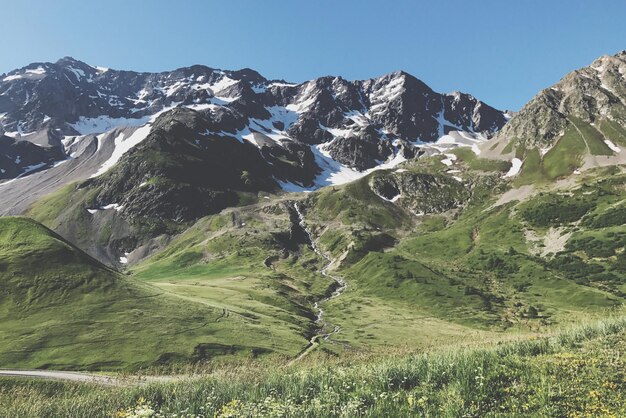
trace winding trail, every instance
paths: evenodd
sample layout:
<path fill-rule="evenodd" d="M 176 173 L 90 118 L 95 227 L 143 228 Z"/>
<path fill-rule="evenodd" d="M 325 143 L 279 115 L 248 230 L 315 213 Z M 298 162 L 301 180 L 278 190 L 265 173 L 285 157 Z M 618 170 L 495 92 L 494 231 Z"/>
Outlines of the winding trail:
<path fill-rule="evenodd" d="M 154 383 L 161 383 L 170 382 L 183 379 L 183 376 L 112 376 L 92 374 L 87 372 L 77 372 L 44 370 L 28 370 L 6 369 L 0 369 L 0 377 L 20 377 L 32 379 L 52 380 L 90 384 L 119 387 L 136 386 L 148 385 Z"/>
<path fill-rule="evenodd" d="M 307 226 L 302 213 L 297 203 L 294 203 L 294 208 L 298 216 L 299 224 L 303 231 L 307 234 L 310 245 L 314 252 L 327 261 L 323 268 L 317 272 L 322 275 L 333 279 L 338 285 L 331 295 L 314 303 L 313 307 L 317 313 L 315 322 L 318 326 L 318 331 L 309 341 L 309 343 L 301 353 L 294 359 L 288 363 L 288 366 L 300 360 L 306 356 L 318 346 L 320 339 L 328 340 L 332 335 L 341 331 L 341 327 L 335 326 L 332 331 L 326 331 L 329 325 L 324 319 L 324 311 L 321 306 L 323 304 L 342 295 L 348 287 L 346 282 L 339 277 L 329 274 L 328 271 L 333 261 L 326 254 L 322 252 L 316 244 L 310 231 Z"/>
<path fill-rule="evenodd" d="M 21 377 L 41 379 L 66 381 L 97 384 L 111 386 L 119 386 L 123 385 L 122 380 L 112 377 L 104 376 L 78 372 L 50 371 L 52 370 L 0 370 L 0 376 L 13 377 Z"/>

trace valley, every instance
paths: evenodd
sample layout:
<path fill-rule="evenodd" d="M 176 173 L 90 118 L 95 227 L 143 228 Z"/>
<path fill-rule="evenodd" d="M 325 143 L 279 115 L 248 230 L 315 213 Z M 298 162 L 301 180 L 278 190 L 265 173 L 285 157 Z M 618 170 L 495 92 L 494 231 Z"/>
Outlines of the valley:
<path fill-rule="evenodd" d="M 472 411 L 470 416 L 509 414 L 568 414 L 624 411 L 622 362 L 614 359 L 623 352 L 626 250 L 626 52 L 602 57 L 541 92 L 516 114 L 500 111 L 465 93 L 439 94 L 405 71 L 367 80 L 350 81 L 339 77 L 324 77 L 298 84 L 266 79 L 251 69 L 228 71 L 196 66 L 160 73 L 137 73 L 94 67 L 68 57 L 53 63 L 36 63 L 0 76 L 1 153 L 0 168 L 0 368 L 18 372 L 33 369 L 52 372 L 73 371 L 104 378 L 176 376 L 174 380 L 113 388 L 0 376 L 0 415 L 29 416 L 15 394 L 23 390 L 36 400 L 53 391 L 53 402 L 36 405 L 39 416 L 83 416 L 85 410 L 101 404 L 103 415 L 139 416 L 141 409 L 160 409 L 167 417 L 185 410 L 205 416 L 353 416 L 386 412 L 432 416 Z M 572 378 L 571 367 L 578 367 L 587 382 L 577 382 L 583 391 L 598 390 L 585 405 L 573 402 L 563 380 Z M 62 103 L 75 103 L 71 108 L 49 103 L 49 90 Z M 64 394 L 68 390 L 79 394 L 76 403 Z"/>

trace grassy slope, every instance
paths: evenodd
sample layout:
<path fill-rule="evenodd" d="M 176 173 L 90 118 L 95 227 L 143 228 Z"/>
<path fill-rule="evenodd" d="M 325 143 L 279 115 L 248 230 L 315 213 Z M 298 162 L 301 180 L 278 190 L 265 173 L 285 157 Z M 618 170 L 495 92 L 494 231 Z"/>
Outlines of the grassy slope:
<path fill-rule="evenodd" d="M 0 280 L 2 287 L 0 298 L 0 344 L 2 348 L 0 363 L 4 367 L 44 367 L 68 369 L 116 369 L 135 368 L 161 362 L 196 359 L 216 353 L 258 350 L 283 349 L 268 338 L 268 332 L 250 319 L 234 315 L 223 319 L 223 310 L 166 296 L 157 288 L 138 283 L 109 270 L 41 225 L 24 218 L 0 218 Z M 240 339 L 234 347 L 222 346 L 234 332 L 250 339 Z"/>
<path fill-rule="evenodd" d="M 502 330 L 546 329 L 550 325 L 574 322 L 589 315 L 600 316 L 623 301 L 619 283 L 592 274 L 587 281 L 574 278 L 567 268 L 534 255 L 534 244 L 527 239 L 525 231 L 534 229 L 521 215 L 515 203 L 491 209 L 491 191 L 499 188 L 476 176 L 475 199 L 461 214 L 432 215 L 421 218 L 404 219 L 404 225 L 396 228 L 390 223 L 373 222 L 371 212 L 381 204 L 389 218 L 396 208 L 375 196 L 366 195 L 367 178 L 347 187 L 323 191 L 322 198 L 313 197 L 307 216 L 324 249 L 338 258 L 349 247 L 338 273 L 348 281 L 349 289 L 340 297 L 326 304 L 327 319 L 343 330 L 332 339 L 352 347 L 385 348 L 393 345 L 430 346 L 460 339 L 482 338 Z M 626 197 L 615 178 L 612 186 L 606 185 L 602 199 L 588 194 L 588 189 L 580 188 L 576 193 L 599 207 Z M 389 234 L 399 240 L 394 247 L 372 248 L 353 258 L 354 249 L 370 246 L 372 234 Z M 342 206 L 328 205 L 329 194 L 334 201 L 347 202 Z M 355 232 L 354 224 L 344 220 L 359 220 L 360 230 Z M 541 237 L 546 233 L 547 228 L 543 227 L 533 231 Z M 564 204 L 553 209 L 559 212 L 571 210 Z M 547 197 L 533 200 L 525 206 L 535 205 Z M 326 348 L 335 351 L 342 345 L 330 344 Z M 471 178 L 472 172 L 464 171 L 462 175 Z M 415 226 L 406 227 L 406 222 L 416 222 Z M 351 206 L 353 199 L 362 203 Z"/>
<path fill-rule="evenodd" d="M 484 342 L 478 347 L 458 347 L 407 356 L 388 352 L 386 358 L 329 360 L 283 368 L 276 365 L 245 364 L 212 372 L 209 376 L 183 382 L 130 388 L 112 388 L 6 378 L 0 379 L 0 414 L 4 416 L 43 417 L 80 416 L 100 417 L 111 416 L 154 416 L 156 410 L 164 416 L 181 415 L 227 417 L 305 416 L 328 417 L 351 416 L 572 416 L 598 416 L 617 417 L 626 415 L 626 384 L 623 378 L 626 368 L 626 319 L 619 317 L 576 327 L 548 337 L 529 337 L 517 341 L 494 344 Z"/>
<path fill-rule="evenodd" d="M 570 175 L 577 169 L 581 167 L 585 156 L 610 156 L 615 154 L 603 140 L 608 139 L 617 144 L 626 144 L 626 133 L 620 125 L 614 122 L 606 120 L 599 120 L 596 124 L 592 125 L 574 117 L 570 117 L 568 126 L 563 134 L 548 151 L 545 155 L 541 156 L 539 150 L 535 148 L 527 150 L 522 147 L 516 150 L 517 157 L 525 160 L 520 175 L 515 182 L 519 185 L 545 183 Z M 512 140 L 509 145 L 513 144 Z"/>
<path fill-rule="evenodd" d="M 607 119 L 601 119 L 597 124 L 597 126 L 600 131 L 607 138 L 611 140 L 615 143 L 622 146 L 626 146 L 626 130 L 622 126 L 615 122 Z"/>
<path fill-rule="evenodd" d="M 275 236 L 288 236 L 290 225 L 286 211 L 279 205 L 270 202 L 265 206 L 229 210 L 222 214 L 204 218 L 174 240 L 166 250 L 146 260 L 131 270 L 137 280 L 145 281 L 173 295 L 224 310 L 235 315 L 254 320 L 259 329 L 263 329 L 282 352 L 295 354 L 306 345 L 306 338 L 312 331 L 312 303 L 325 295 L 333 280 L 314 274 L 321 266 L 321 262 L 313 252 L 302 246 L 299 254 L 285 255 Z M 231 343 L 243 340 L 252 342 L 256 335 L 235 334 L 224 337 L 224 341 Z M 271 263 L 271 269 L 266 263 Z"/>
<path fill-rule="evenodd" d="M 383 200 L 372 191 L 370 183 L 374 176 L 393 175 L 393 171 L 379 172 L 347 185 L 322 189 L 306 198 L 306 220 L 323 250 L 342 263 L 338 273 L 349 282 L 348 292 L 324 305 L 326 321 L 343 329 L 323 349 L 338 352 L 345 348 L 383 350 L 395 345 L 417 347 L 434 346 L 464 339 L 471 340 L 494 336 L 504 330 L 519 332 L 542 329 L 554 324 L 574 321 L 589 314 L 598 315 L 622 302 L 624 286 L 614 278 L 612 260 L 590 265 L 593 280 L 583 280 L 571 275 L 579 260 L 560 257 L 554 262 L 535 256 L 534 245 L 525 237 L 528 229 L 542 237 L 548 228 L 531 226 L 514 203 L 491 209 L 493 200 L 507 185 L 499 179 L 510 163 L 478 159 L 470 150 L 458 149 L 455 168 L 472 191 L 474 197 L 463 210 L 417 217 L 402 205 L 402 199 L 396 204 Z M 280 196 L 249 207 L 235 208 L 201 220 L 171 242 L 167 248 L 132 268 L 133 277 L 152 286 L 183 303 L 191 302 L 218 313 L 228 319 L 213 324 L 214 340 L 224 344 L 273 349 L 286 354 L 298 353 L 314 330 L 312 303 L 327 293 L 333 281 L 316 273 L 325 262 L 303 244 L 286 254 L 278 238 L 288 233 L 290 225 Z M 444 174 L 449 168 L 440 163 L 439 156 L 404 164 L 408 171 Z M 36 218 L 54 223 L 64 192 L 47 200 L 54 211 L 38 204 L 31 212 Z M 566 154 L 582 138 L 573 130 L 556 147 Z M 612 276 L 597 276 L 599 269 L 596 264 Z M 77 206 L 74 210 L 82 216 L 87 211 Z M 237 329 L 254 331 L 232 333 Z M 527 205 L 540 204 L 533 200 Z"/>
<path fill-rule="evenodd" d="M 400 207 L 378 197 L 369 186 L 371 176 L 345 186 L 324 188 L 310 196 L 306 203 L 305 219 L 325 252 L 342 262 L 338 272 L 350 285 L 341 297 L 324 304 L 326 321 L 342 328 L 323 349 L 335 352 L 351 349 L 384 350 L 391 346 L 425 347 L 495 336 L 503 330 L 525 332 L 574 321 L 588 315 L 600 315 L 623 301 L 618 288 L 599 281 L 593 283 L 574 280 L 563 266 L 553 265 L 531 253 L 532 245 L 525 236 L 530 227 L 514 203 L 491 209 L 492 198 L 503 186 L 491 177 L 478 173 L 487 163 L 475 163 L 480 170 L 472 169 L 466 161 L 460 159 L 463 169 L 462 176 L 474 183 L 474 197 L 469 206 L 459 214 L 454 212 L 418 218 Z M 133 269 L 135 276 L 178 295 L 245 315 L 253 315 L 279 338 L 313 329 L 307 307 L 324 293 L 332 281 L 315 273 L 324 263 L 303 245 L 300 254 L 281 259 L 281 248 L 271 236 L 288 228 L 286 217 L 272 199 L 265 204 L 232 210 L 203 220 L 173 242 L 170 247 Z M 268 257 L 272 257 L 273 270 L 263 266 Z M 544 234 L 547 228 L 537 228 L 536 234 Z M 416 166 L 409 169 L 420 171 L 423 167 Z"/>

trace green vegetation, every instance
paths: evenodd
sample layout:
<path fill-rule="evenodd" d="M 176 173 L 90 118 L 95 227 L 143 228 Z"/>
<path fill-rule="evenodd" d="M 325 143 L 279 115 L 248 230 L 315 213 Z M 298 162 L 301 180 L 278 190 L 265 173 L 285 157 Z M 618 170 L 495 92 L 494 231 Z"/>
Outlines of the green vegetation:
<path fill-rule="evenodd" d="M 221 214 L 204 218 L 172 241 L 164 251 L 158 253 L 131 269 L 133 279 L 148 283 L 183 301 L 190 301 L 224 311 L 229 318 L 241 318 L 253 324 L 256 331 L 250 335 L 241 330 L 230 335 L 226 328 L 220 337 L 229 344 L 260 344 L 275 352 L 296 355 L 306 344 L 306 337 L 313 332 L 313 313 L 311 308 L 312 302 L 323 298 L 334 281 L 316 274 L 322 262 L 307 246 L 289 243 L 290 219 L 285 205 L 269 202 L 261 212 L 257 207 L 229 209 Z M 289 252 L 285 247 L 293 248 Z"/>
<path fill-rule="evenodd" d="M 619 124 L 613 121 L 603 118 L 597 122 L 596 126 L 602 133 L 605 137 L 610 139 L 615 143 L 622 146 L 626 147 L 626 130 Z"/>
<path fill-rule="evenodd" d="M 76 221 L 82 218 L 88 218 L 88 213 L 82 205 L 77 205 L 75 203 L 92 200 L 95 196 L 95 192 L 87 189 L 78 189 L 76 184 L 71 184 L 62 188 L 56 192 L 39 200 L 30 210 L 28 215 L 39 222 L 55 230 L 59 227 L 61 222 L 60 215 L 71 207 L 71 221 Z"/>
<path fill-rule="evenodd" d="M 581 166 L 582 159 L 588 149 L 587 144 L 574 125 L 570 124 L 566 129 L 565 133 L 549 151 L 544 155 L 542 163 L 542 168 L 543 172 L 548 179 L 554 179 L 568 175 Z"/>
<path fill-rule="evenodd" d="M 516 157 L 525 160 L 520 175 L 515 181 L 516 185 L 535 184 L 544 184 L 554 180 L 568 176 L 583 165 L 583 161 L 586 156 L 611 156 L 615 154 L 603 140 L 607 139 L 626 147 L 626 131 L 618 123 L 604 119 L 600 119 L 593 125 L 574 117 L 569 117 L 567 126 L 563 134 L 547 152 L 542 156 L 540 150 L 536 148 L 527 149 L 523 146 L 517 146 L 516 151 Z M 508 145 L 513 146 L 514 141 L 510 141 Z"/>
<path fill-rule="evenodd" d="M 97 388 L 9 379 L 0 379 L 0 413 L 18 414 L 28 410 L 14 396 L 17 390 L 43 402 L 25 415 L 78 415 L 87 408 L 130 416 L 139 409 L 160 410 L 165 416 L 184 413 L 211 416 L 385 416 L 403 415 L 446 416 L 620 414 L 624 409 L 618 369 L 608 369 L 605 359 L 626 348 L 614 342 L 624 336 L 625 320 L 614 320 L 554 336 L 555 329 L 603 317 L 623 304 L 626 293 L 625 175 L 616 167 L 584 172 L 565 191 L 553 189 L 546 180 L 564 175 L 575 166 L 534 149 L 523 151 L 525 158 L 522 175 L 513 185 L 530 181 L 541 191 L 517 201 L 495 203 L 511 183 L 501 177 L 511 163 L 478 159 L 470 150 L 456 150 L 460 181 L 448 176 L 437 158 L 407 162 L 401 170 L 384 170 L 347 185 L 326 188 L 305 196 L 240 195 L 240 205 L 180 227 L 185 232 L 169 237 L 167 246 L 130 268 L 125 275 L 111 271 L 37 223 L 20 218 L 38 232 L 16 239 L 17 231 L 29 231 L 29 227 L 0 228 L 0 279 L 10 287 L 0 304 L 2 363 L 13 366 L 103 370 L 179 370 L 186 365 L 219 368 L 209 377 L 142 388 Z M 70 186 L 31 208 L 31 215 L 62 230 L 69 218 L 74 228 L 93 228 L 94 222 L 84 207 L 94 196 Z M 348 286 L 341 296 L 322 302 L 324 331 L 337 330 L 293 366 L 285 368 L 288 359 L 294 359 L 320 331 L 313 305 L 331 294 L 337 283 L 319 271 L 328 264 L 298 232 L 295 199 L 317 247 L 332 259 L 328 273 L 346 280 Z M 581 137 L 573 124 L 554 149 L 561 153 L 592 146 L 584 129 Z M 97 222 L 101 243 L 112 243 L 123 219 L 112 216 Z M 26 267 L 40 259 L 51 261 L 28 277 Z M 380 196 L 402 196 L 392 202 Z M 473 349 L 458 348 L 459 340 Z M 488 345 L 511 339 L 522 341 Z M 310 366 L 313 359 L 324 365 Z"/>
<path fill-rule="evenodd" d="M 545 192 L 524 202 L 493 206 L 496 197 L 509 186 L 501 178 L 509 163 L 489 167 L 462 151 L 458 155 L 463 183 L 441 173 L 430 175 L 417 161 L 405 164 L 407 171 L 381 171 L 347 185 L 325 188 L 298 202 L 318 246 L 333 259 L 332 272 L 348 281 L 348 289 L 339 297 L 323 304 L 327 329 L 342 328 L 328 341 L 322 341 L 320 351 L 345 354 L 346 350 L 383 352 L 397 346 L 428 347 L 450 344 L 462 336 L 470 340 L 492 338 L 502 332 L 546 331 L 556 324 L 573 323 L 583 317 L 601 317 L 606 309 L 621 305 L 626 289 L 620 277 L 623 261 L 621 222 L 624 176 L 599 169 L 599 177 L 580 176 L 585 184 L 569 193 Z M 123 282 L 160 295 L 165 304 L 182 304 L 200 316 L 215 318 L 174 350 L 160 349 L 131 365 L 127 355 L 118 364 L 90 364 L 93 369 L 135 368 L 146 364 L 192 361 L 196 352 L 296 355 L 317 331 L 312 304 L 330 294 L 335 281 L 318 273 L 326 262 L 301 241 L 294 241 L 288 199 L 272 196 L 248 206 L 235 207 L 204 218 L 170 240 L 166 248 L 130 268 Z M 73 195 L 70 187 L 34 206 L 30 214 L 51 224 L 70 213 L 92 222 L 83 205 L 90 196 Z M 538 244 L 527 235 L 543 236 L 555 228 L 574 235 L 546 259 L 538 255 Z M 402 198 L 394 203 L 383 199 L 372 190 L 387 183 L 402 189 Z M 99 226 L 105 242 L 117 227 L 113 218 Z M 416 215 L 411 193 L 432 212 L 428 215 Z M 147 328 L 140 322 L 125 325 L 130 329 Z M 73 199 L 65 207 L 60 203 L 67 198 Z M 25 359 L 23 364 L 42 364 Z M 407 328 L 421 331 L 407 334 Z M 438 199 L 449 201 L 445 207 Z"/>
<path fill-rule="evenodd" d="M 539 149 L 533 148 L 527 152 L 521 153 L 517 158 L 523 159 L 523 164 L 519 176 L 515 179 L 514 184 L 517 185 L 540 184 L 545 181 L 542 171 L 542 158 Z"/>
<path fill-rule="evenodd" d="M 306 214 L 311 224 L 319 223 L 317 229 L 321 245 L 336 257 L 347 252 L 337 273 L 347 280 L 349 287 L 343 296 L 326 304 L 326 315 L 343 330 L 332 337 L 337 343 L 383 350 L 399 342 L 413 346 L 444 344 L 463 334 L 483 338 L 498 330 L 544 330 L 557 323 L 573 323 L 589 315 L 601 317 L 606 309 L 622 304 L 621 282 L 612 275 L 598 275 L 598 267 L 590 260 L 585 259 L 577 268 L 564 258 L 570 250 L 569 245 L 553 262 L 537 256 L 535 245 L 527 236 L 529 230 L 541 236 L 550 228 L 568 227 L 573 233 L 576 221 L 591 222 L 592 216 L 603 218 L 599 211 L 611 212 L 611 206 L 625 197 L 623 191 L 624 176 L 612 175 L 606 179 L 590 178 L 590 186 L 584 185 L 571 193 L 543 193 L 520 205 L 513 203 L 493 208 L 489 196 L 500 187 L 489 177 L 475 177 L 471 202 L 462 212 L 413 218 L 417 225 L 409 234 L 402 228 L 383 229 L 377 232 L 395 237 L 397 242 L 393 247 L 372 248 L 361 256 L 351 258 L 352 249 L 363 244 L 363 235 L 354 231 L 354 227 L 343 222 L 327 222 L 314 204 Z M 620 255 L 620 240 L 616 240 L 609 245 L 613 257 Z M 601 272 L 616 268 L 609 259 Z M 406 335 L 406 328 L 420 329 L 419 333 Z M 337 346 L 325 345 L 326 350 L 337 351 Z M 584 274 L 591 275 L 585 280 L 580 279 Z"/>
<path fill-rule="evenodd" d="M 364 225 L 377 228 L 395 228 L 410 225 L 410 220 L 406 213 L 396 206 L 383 200 L 373 192 L 368 183 L 369 176 L 364 179 L 339 187 L 328 187 L 316 192 L 313 198 L 316 210 L 320 217 L 320 220 L 327 221 L 339 220 L 345 224 L 351 224 L 357 227 Z"/>
<path fill-rule="evenodd" d="M 234 354 L 253 355 L 271 351 L 293 354 L 304 340 L 295 336 L 277 342 L 268 337 L 267 330 L 259 327 L 256 320 L 240 315 L 228 315 L 224 309 L 170 296 L 157 288 L 139 283 L 122 276 L 105 267 L 38 223 L 24 218 L 0 218 L 0 281 L 2 288 L 0 295 L 0 364 L 13 367 L 93 370 L 106 369 L 134 369 L 151 365 L 204 360 L 218 354 Z M 232 341 L 229 336 L 234 334 L 247 337 Z"/>
<path fill-rule="evenodd" d="M 342 360 L 317 358 L 314 364 L 301 364 L 285 368 L 277 364 L 246 363 L 239 366 L 221 367 L 209 374 L 180 382 L 156 384 L 145 387 L 101 387 L 55 382 L 41 382 L 7 378 L 0 379 L 0 416 L 57 417 L 75 416 L 104 417 L 213 416 L 222 418 L 235 416 L 270 417 L 314 416 L 319 417 L 386 416 L 568 416 L 575 417 L 596 416 L 617 417 L 626 414 L 625 383 L 623 377 L 626 367 L 626 320 L 619 317 L 564 330 L 549 337 L 530 336 L 503 343 L 484 342 L 478 347 L 455 347 L 419 354 L 388 353 L 386 358 L 349 358 Z"/>
<path fill-rule="evenodd" d="M 570 121 L 577 129 L 587 145 L 589 153 L 592 155 L 604 155 L 606 156 L 613 155 L 613 151 L 604 143 L 604 138 L 601 132 L 596 129 L 595 127 L 576 118 L 570 116 Z"/>
<path fill-rule="evenodd" d="M 469 148 L 456 148 L 453 152 L 463 164 L 466 164 L 469 169 L 478 171 L 491 172 L 507 172 L 512 164 L 508 161 L 480 158 Z"/>
<path fill-rule="evenodd" d="M 520 206 L 519 210 L 522 218 L 524 220 L 534 227 L 540 227 L 559 226 L 563 224 L 570 223 L 580 220 L 589 210 L 593 208 L 598 197 L 598 193 L 593 191 L 587 195 L 577 194 L 573 195 L 567 194 L 559 194 L 553 193 L 540 196 Z"/>

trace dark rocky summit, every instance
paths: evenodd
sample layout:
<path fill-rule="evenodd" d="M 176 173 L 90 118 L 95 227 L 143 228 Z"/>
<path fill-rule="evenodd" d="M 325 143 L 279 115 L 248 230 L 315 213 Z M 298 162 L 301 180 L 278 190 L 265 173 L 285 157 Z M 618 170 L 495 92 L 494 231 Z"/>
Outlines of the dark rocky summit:
<path fill-rule="evenodd" d="M 225 71 L 198 65 L 161 73 L 141 73 L 92 67 L 68 56 L 54 63 L 36 63 L 0 76 L 0 130 L 14 138 L 30 142 L 38 146 L 58 148 L 57 158 L 61 160 L 64 149 L 63 139 L 89 133 L 100 133 L 119 126 L 140 126 L 158 112 L 182 106 L 204 111 L 209 121 L 207 128 L 212 133 L 251 134 L 263 154 L 282 154 L 288 161 L 311 162 L 310 146 L 324 146 L 333 159 L 358 170 L 368 169 L 393 156 L 399 145 L 408 150 L 415 141 L 433 142 L 452 129 L 491 135 L 500 129 L 506 121 L 503 113 L 466 94 L 438 94 L 415 77 L 403 72 L 395 72 L 379 78 L 363 81 L 348 81 L 338 77 L 323 77 L 297 85 L 266 79 L 253 70 Z M 283 180 L 312 184 L 311 179 L 285 168 L 286 177 L 278 176 Z"/>

